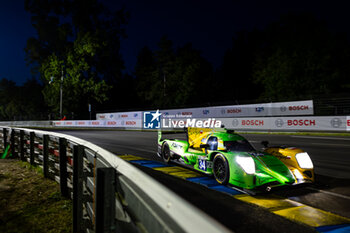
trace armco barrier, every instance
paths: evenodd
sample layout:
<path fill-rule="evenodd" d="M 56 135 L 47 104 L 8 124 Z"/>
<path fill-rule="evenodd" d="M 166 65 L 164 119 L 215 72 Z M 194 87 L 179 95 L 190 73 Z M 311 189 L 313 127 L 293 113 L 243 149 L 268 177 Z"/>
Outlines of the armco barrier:
<path fill-rule="evenodd" d="M 196 232 L 200 233 L 211 232 L 230 232 L 226 228 L 166 188 L 132 165 L 113 154 L 97 146 L 79 138 L 63 134 L 37 130 L 18 128 L 0 127 L 1 149 L 5 148 L 10 145 L 12 156 L 39 166 L 43 168 L 44 176 L 55 180 L 59 182 L 62 195 L 73 199 L 73 232 Z"/>

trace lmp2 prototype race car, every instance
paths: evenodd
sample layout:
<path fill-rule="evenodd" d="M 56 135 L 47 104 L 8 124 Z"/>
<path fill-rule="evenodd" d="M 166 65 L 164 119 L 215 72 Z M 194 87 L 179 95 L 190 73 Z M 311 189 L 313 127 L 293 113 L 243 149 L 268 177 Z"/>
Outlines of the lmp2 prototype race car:
<path fill-rule="evenodd" d="M 162 157 L 164 161 L 168 163 L 172 161 L 184 164 L 209 175 L 213 175 L 218 183 L 225 185 L 227 184 L 248 190 L 263 190 L 269 191 L 273 188 L 278 186 L 293 185 L 303 183 L 310 183 L 314 182 L 314 177 L 313 164 L 308 154 L 300 149 L 292 147 L 267 147 L 267 142 L 262 142 L 265 146 L 264 151 L 257 151 L 245 138 L 231 130 L 220 128 L 211 129 L 209 128 L 187 128 L 187 140 L 169 139 L 163 139 L 161 130 L 158 133 L 158 155 Z"/>

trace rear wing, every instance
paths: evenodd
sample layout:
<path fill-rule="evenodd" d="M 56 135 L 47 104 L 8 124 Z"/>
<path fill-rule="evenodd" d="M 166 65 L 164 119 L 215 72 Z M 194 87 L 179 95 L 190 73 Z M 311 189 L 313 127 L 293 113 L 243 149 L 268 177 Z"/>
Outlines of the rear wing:
<path fill-rule="evenodd" d="M 186 139 L 189 143 L 189 146 L 193 148 L 200 148 L 200 144 L 202 143 L 202 139 L 207 137 L 210 134 L 216 132 L 226 132 L 226 128 L 199 128 L 187 127 L 189 128 L 184 128 L 184 131 L 181 130 L 177 131 L 164 131 L 158 130 L 158 142 L 160 142 L 169 138 L 164 137 L 165 135 L 182 133 L 186 132 Z"/>
<path fill-rule="evenodd" d="M 187 136 L 186 140 L 188 140 L 187 128 L 184 128 L 184 130 L 171 131 L 167 130 L 166 131 L 158 130 L 158 142 L 160 142 L 166 139 L 170 139 L 165 137 L 167 136 L 165 135 L 181 134 L 186 133 L 186 138 Z"/>

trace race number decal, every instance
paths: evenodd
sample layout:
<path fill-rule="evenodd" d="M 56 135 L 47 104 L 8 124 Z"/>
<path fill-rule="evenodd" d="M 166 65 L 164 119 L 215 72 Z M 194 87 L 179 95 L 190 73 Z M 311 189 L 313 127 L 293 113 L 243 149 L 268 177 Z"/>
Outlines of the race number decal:
<path fill-rule="evenodd" d="M 207 161 L 202 159 L 199 159 L 199 169 L 205 171 L 207 171 Z"/>

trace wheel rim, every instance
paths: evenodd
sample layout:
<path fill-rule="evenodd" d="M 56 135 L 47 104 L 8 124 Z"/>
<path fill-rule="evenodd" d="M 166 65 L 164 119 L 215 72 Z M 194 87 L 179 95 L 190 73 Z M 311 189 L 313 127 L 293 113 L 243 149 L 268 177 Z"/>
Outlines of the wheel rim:
<path fill-rule="evenodd" d="M 168 147 L 169 146 L 165 146 L 163 156 L 164 160 L 167 160 L 165 161 L 169 160 L 170 156 L 170 151 Z"/>
<path fill-rule="evenodd" d="M 225 180 L 226 176 L 226 171 L 224 161 L 221 159 L 219 159 L 215 162 L 214 167 L 214 172 L 216 179 L 220 181 L 221 182 L 223 182 Z"/>

